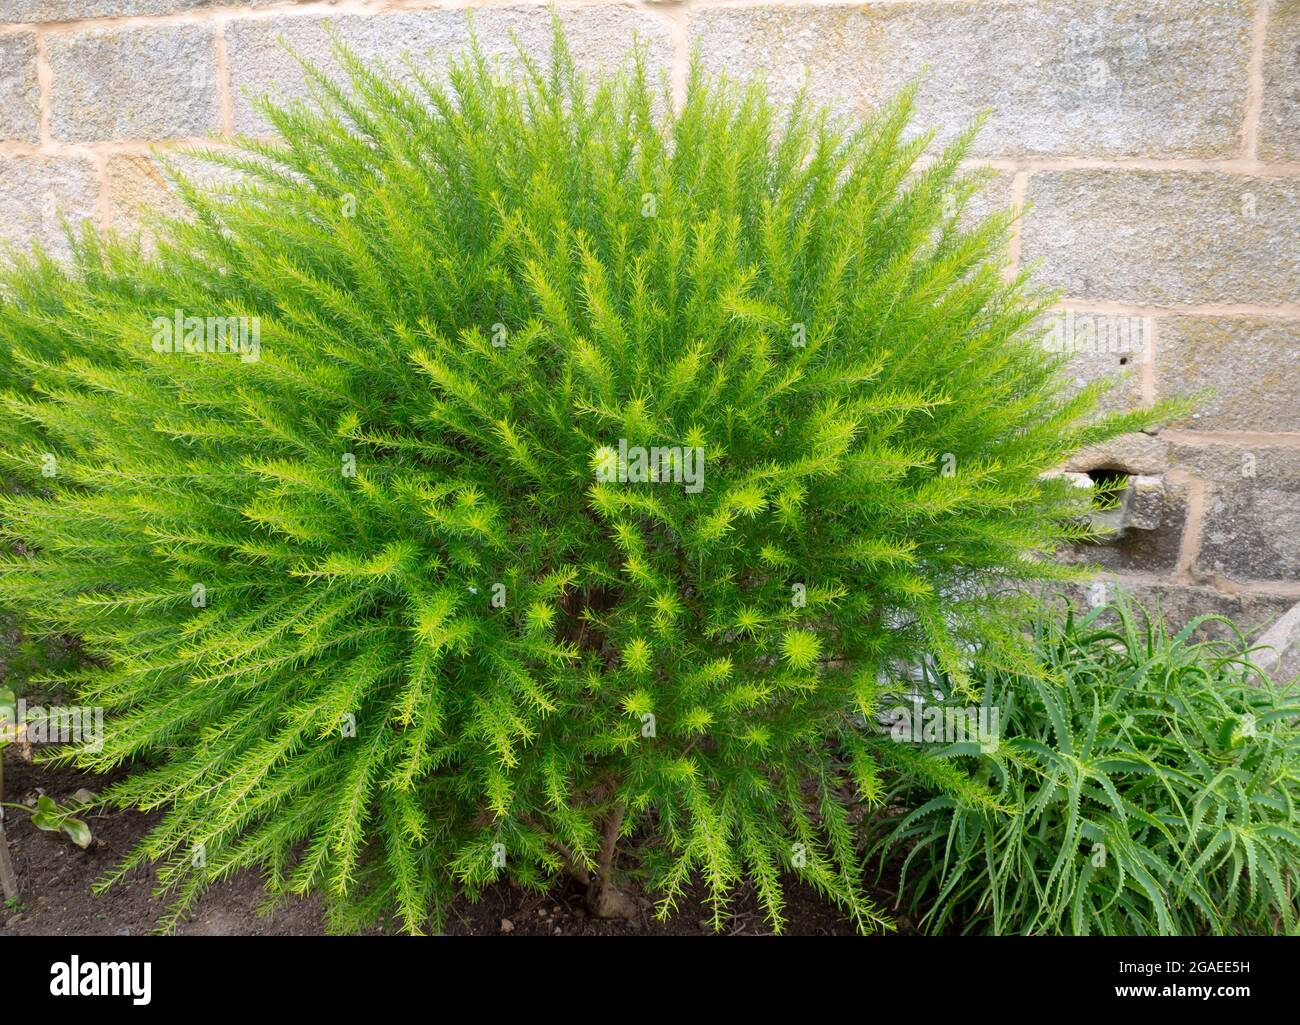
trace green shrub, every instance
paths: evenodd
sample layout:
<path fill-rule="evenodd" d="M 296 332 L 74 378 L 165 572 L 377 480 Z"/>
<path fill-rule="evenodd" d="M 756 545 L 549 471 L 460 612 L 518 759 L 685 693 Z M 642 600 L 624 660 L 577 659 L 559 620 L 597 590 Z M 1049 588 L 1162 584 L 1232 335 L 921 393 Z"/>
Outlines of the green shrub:
<path fill-rule="evenodd" d="M 52 692 L 44 685 L 48 677 L 55 677 L 73 670 L 80 664 L 80 651 L 76 639 L 59 634 L 42 636 L 31 633 L 17 609 L 0 607 L 0 687 L 22 698 L 33 693 L 43 698 L 59 699 L 59 690 Z M 20 545 L 0 545 L 0 555 L 22 554 L 26 550 Z M 0 496 L 13 491 L 0 475 Z M 5 357 L 0 353 L 0 365 Z"/>
<path fill-rule="evenodd" d="M 984 702 L 999 710 L 1000 743 L 980 747 L 969 740 L 936 750 L 990 788 L 996 808 L 899 778 L 886 800 L 898 808 L 874 847 L 883 860 L 903 857 L 902 901 L 932 931 L 1044 934 L 1160 934 L 1297 932 L 1296 887 L 1300 880 L 1300 707 L 1251 662 L 1246 642 L 1190 639 L 1213 617 L 1200 617 L 1171 637 L 1161 618 L 1134 609 L 1122 594 L 1116 604 L 1078 616 L 1045 610 L 1035 624 L 1036 643 L 1047 672 L 1039 677 L 987 669 Z M 927 674 L 924 686 L 946 696 L 953 688 L 942 674 Z"/>
<path fill-rule="evenodd" d="M 324 889 L 346 924 L 393 909 L 417 931 L 455 895 L 503 877 L 544 888 L 568 872 L 589 882 L 598 914 L 625 908 L 614 873 L 633 868 L 667 915 L 694 874 L 703 875 L 719 916 L 738 882 L 750 880 L 779 928 L 784 873 L 809 882 L 867 930 L 883 921 L 863 891 L 850 805 L 879 796 L 868 730 L 880 673 L 932 650 L 956 676 L 974 637 L 1004 637 L 1008 664 L 1020 659 L 1006 609 L 983 585 L 1071 573 L 1040 556 L 1078 532 L 1072 488 L 1039 476 L 1078 447 L 1147 423 L 1146 413 L 1089 422 L 1101 384 L 1069 397 L 1031 329 L 1051 299 L 1000 271 L 1010 212 L 970 224 L 962 212 L 981 179 L 961 169 L 968 136 L 919 165 L 929 137 L 906 140 L 911 94 L 852 131 L 804 108 L 778 120 L 759 86 L 743 92 L 693 73 L 680 111 L 648 83 L 644 64 L 590 89 L 578 78 L 559 37 L 550 67 L 504 82 L 476 55 L 452 67 L 447 87 L 420 72 L 405 84 L 340 52 L 346 86 L 312 72 L 323 106 L 265 110 L 281 137 L 214 158 L 246 180 L 211 196 L 184 185 L 191 217 L 167 227 L 155 256 L 85 233 L 69 270 L 37 258 L 4 278 L 0 350 L 12 350 L 1 459 L 42 493 L 4 500 L 0 519 L 39 553 L 3 563 L 0 594 L 48 624 L 78 633 L 107 666 L 78 679 L 83 700 L 111 712 L 104 749 L 75 756 L 87 769 L 150 762 L 106 796 L 119 804 L 171 810 L 121 869 L 154 860 L 179 915 L 206 884 L 250 865 L 265 869 L 272 894 Z M 165 351 L 177 317 L 252 329 L 238 351 Z M 636 860 L 615 864 L 620 840 L 636 837 Z M 639 449 L 654 449 L 655 472 L 642 481 Z"/>

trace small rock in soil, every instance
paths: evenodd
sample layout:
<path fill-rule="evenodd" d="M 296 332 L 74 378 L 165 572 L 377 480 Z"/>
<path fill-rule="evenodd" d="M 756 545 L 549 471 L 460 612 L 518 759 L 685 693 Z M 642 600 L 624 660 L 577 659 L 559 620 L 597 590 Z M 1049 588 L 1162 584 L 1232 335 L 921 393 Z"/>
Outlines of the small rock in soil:
<path fill-rule="evenodd" d="M 508 918 L 503 918 L 500 923 L 500 930 L 504 933 L 511 933 L 514 929 L 514 923 Z"/>

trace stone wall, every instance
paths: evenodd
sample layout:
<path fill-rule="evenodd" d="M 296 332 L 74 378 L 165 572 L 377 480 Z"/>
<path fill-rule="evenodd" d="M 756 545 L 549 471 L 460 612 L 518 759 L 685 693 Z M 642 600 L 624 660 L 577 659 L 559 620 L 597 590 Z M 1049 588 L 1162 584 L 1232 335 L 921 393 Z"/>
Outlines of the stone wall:
<path fill-rule="evenodd" d="M 1064 290 L 1057 341 L 1071 353 L 1075 377 L 1120 376 L 1112 404 L 1121 407 L 1202 389 L 1214 391 L 1183 423 L 1081 457 L 1072 468 L 1161 476 L 1166 492 L 1160 526 L 1084 553 L 1180 618 L 1196 611 L 1222 611 L 1252 625 L 1275 618 L 1300 601 L 1300 6 L 1300 0 L 892 0 L 864 3 L 648 2 L 560 4 L 579 63 L 592 70 L 619 64 L 635 36 L 680 96 L 692 46 L 708 67 L 740 76 L 763 71 L 777 94 L 788 98 L 806 78 L 814 96 L 851 115 L 868 110 L 924 70 L 919 121 L 948 137 L 988 109 L 975 160 L 993 169 L 991 201 L 1029 205 L 1011 249 L 1012 265 L 1036 264 L 1040 278 Z M 301 95 L 303 80 L 281 37 L 311 58 L 327 54 L 326 23 L 365 57 L 431 53 L 436 63 L 461 50 L 468 38 L 464 9 L 473 6 L 477 33 L 490 54 L 507 54 L 512 33 L 539 55 L 548 41 L 548 9 L 539 3 L 456 3 L 437 0 L 0 0 L 0 241 L 24 245 L 35 237 L 60 250 L 60 215 L 130 229 L 146 208 L 169 203 L 154 151 L 265 128 L 249 99 L 262 92 Z"/>

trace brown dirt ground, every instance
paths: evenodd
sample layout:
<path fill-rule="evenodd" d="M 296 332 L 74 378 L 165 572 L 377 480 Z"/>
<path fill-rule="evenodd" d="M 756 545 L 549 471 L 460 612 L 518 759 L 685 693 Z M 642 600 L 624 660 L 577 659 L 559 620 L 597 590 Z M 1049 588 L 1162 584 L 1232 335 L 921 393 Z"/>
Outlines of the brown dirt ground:
<path fill-rule="evenodd" d="M 62 835 L 35 830 L 28 816 L 12 810 L 5 817 L 11 852 L 23 895 L 20 907 L 0 909 L 0 935 L 140 935 L 154 932 L 166 903 L 153 895 L 153 870 L 142 869 L 98 896 L 90 891 L 93 883 L 125 856 L 162 813 L 115 811 L 86 816 L 96 839 L 86 851 L 78 848 Z M 680 912 L 664 923 L 656 919 L 645 900 L 639 920 L 614 922 L 589 918 L 577 886 L 539 895 L 503 883 L 488 889 L 477 903 L 457 900 L 444 931 L 449 935 L 577 935 L 582 936 L 711 934 L 713 930 L 703 888 L 697 886 L 680 903 Z M 183 935 L 317 935 L 325 933 L 323 905 L 319 898 L 288 900 L 266 918 L 257 912 L 264 895 L 260 878 L 255 873 L 243 873 L 208 890 L 177 932 Z M 79 789 L 101 790 L 116 777 L 92 777 L 72 769 L 32 765 L 10 756 L 5 763 L 6 800 L 22 802 L 42 792 L 64 803 Z M 805 886 L 786 879 L 787 935 L 853 935 L 853 930 L 838 911 Z M 737 893 L 722 931 L 727 935 L 763 935 L 771 932 L 752 892 Z M 877 902 L 885 907 L 889 896 L 877 893 Z M 899 931 L 907 931 L 908 922 L 900 920 Z"/>

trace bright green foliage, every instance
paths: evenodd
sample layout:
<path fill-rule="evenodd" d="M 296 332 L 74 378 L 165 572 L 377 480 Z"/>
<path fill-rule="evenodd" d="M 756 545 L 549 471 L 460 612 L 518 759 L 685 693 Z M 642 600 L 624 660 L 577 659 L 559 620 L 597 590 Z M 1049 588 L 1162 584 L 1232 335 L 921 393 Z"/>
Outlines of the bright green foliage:
<path fill-rule="evenodd" d="M 477 56 L 453 67 L 446 87 L 422 73 L 405 85 L 341 53 L 348 89 L 312 73 L 325 108 L 266 110 L 282 139 L 216 158 L 246 179 L 220 196 L 184 190 L 193 217 L 168 227 L 155 257 L 85 235 L 70 271 L 41 260 L 8 274 L 0 317 L 0 358 L 16 380 L 4 407 L 2 466 L 41 490 L 0 506 L 4 528 L 40 552 L 4 563 L 0 594 L 52 628 L 77 632 L 108 667 L 78 678 L 83 699 L 111 712 L 104 749 L 76 760 L 98 770 L 138 757 L 152 763 L 106 795 L 120 804 L 171 810 L 123 868 L 153 859 L 182 910 L 205 884 L 249 865 L 266 868 L 273 892 L 323 889 L 358 917 L 395 909 L 412 931 L 424 927 L 451 895 L 508 875 L 531 887 L 598 870 L 603 831 L 639 841 L 634 866 L 666 915 L 693 876 L 703 876 L 720 917 L 735 885 L 748 878 L 779 928 L 784 875 L 809 882 L 867 930 L 882 920 L 864 895 L 849 806 L 880 795 L 864 729 L 882 671 L 931 649 L 954 671 L 969 639 L 1012 633 L 982 585 L 1067 572 L 1038 556 L 1075 533 L 1072 489 L 1039 476 L 1077 447 L 1146 423 L 1142 414 L 1087 425 L 1098 389 L 1070 398 L 1028 330 L 1048 302 L 998 269 L 1010 213 L 970 225 L 960 213 L 980 181 L 960 169 L 966 139 L 918 166 L 927 138 L 905 142 L 911 95 L 850 132 L 798 107 L 783 125 L 758 87 L 742 92 L 693 74 L 680 112 L 648 82 L 645 68 L 587 89 L 559 43 L 550 68 L 503 84 Z M 152 321 L 185 316 L 260 318 L 258 354 L 154 352 Z M 619 443 L 703 450 L 703 485 L 597 479 Z"/>
<path fill-rule="evenodd" d="M 20 696 L 24 696 L 35 689 L 43 699 L 56 699 L 60 696 L 41 689 L 41 684 L 49 677 L 72 672 L 80 663 L 80 651 L 75 639 L 60 635 L 48 636 L 34 636 L 24 630 L 23 618 L 14 610 L 0 607 L 0 686 Z M 13 554 L 14 546 L 0 545 L 0 553 Z M 0 352 L 0 365 L 4 364 L 4 354 Z M 0 493 L 7 490 L 0 481 Z"/>
<path fill-rule="evenodd" d="M 1035 624 L 1037 646 L 1050 679 L 988 670 L 985 702 L 999 709 L 1000 742 L 992 752 L 964 742 L 939 751 L 984 785 L 1003 809 L 973 806 L 966 795 L 901 777 L 887 801 L 905 808 L 875 845 L 882 859 L 903 854 L 902 900 L 929 930 L 996 933 L 1142 935 L 1300 932 L 1295 896 L 1300 877 L 1300 706 L 1252 664 L 1245 642 L 1191 641 L 1193 632 L 1216 617 L 1201 617 L 1171 637 L 1159 617 L 1140 613 L 1122 595 L 1117 603 L 1078 617 L 1046 610 Z M 949 685 L 941 676 L 927 681 L 943 694 Z"/>
<path fill-rule="evenodd" d="M 93 835 L 84 821 L 73 816 L 70 809 L 60 807 L 48 796 L 40 795 L 34 809 L 4 800 L 3 754 L 6 747 L 16 744 L 21 755 L 29 760 L 31 747 L 27 732 L 27 723 L 20 720 L 18 710 L 20 706 L 13 690 L 7 687 L 0 687 L 0 844 L 6 843 L 3 830 L 3 809 L 7 807 L 30 814 L 34 826 L 44 831 L 64 832 L 81 848 L 89 846 Z M 0 873 L 13 871 L 6 865 Z M 0 856 L 7 860 L 7 849 Z M 6 889 L 10 881 L 6 879 Z"/>

